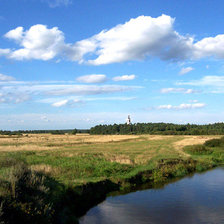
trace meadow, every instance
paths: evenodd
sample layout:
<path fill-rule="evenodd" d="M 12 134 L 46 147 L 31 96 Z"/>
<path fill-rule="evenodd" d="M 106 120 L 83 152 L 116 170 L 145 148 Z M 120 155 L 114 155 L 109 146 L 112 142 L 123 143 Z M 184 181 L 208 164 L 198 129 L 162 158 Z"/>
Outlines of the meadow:
<path fill-rule="evenodd" d="M 21 161 L 28 165 L 32 170 L 44 172 L 64 184 L 75 186 L 84 183 L 102 180 L 109 178 L 119 178 L 131 176 L 140 171 L 151 169 L 155 168 L 162 159 L 187 159 L 196 157 L 187 153 L 182 149 L 187 145 L 202 144 L 209 139 L 218 138 L 220 136 L 173 136 L 151 135 L 90 135 L 86 134 L 74 135 L 31 134 L 27 134 L 20 136 L 0 136 L 0 164 L 8 162 L 7 166 L 1 166 L 0 173 L 1 177 L 5 180 L 4 173 L 7 177 L 7 172 L 16 161 Z"/>
<path fill-rule="evenodd" d="M 57 220 L 66 220 L 65 217 L 72 217 L 75 219 L 81 215 L 92 206 L 103 200 L 107 194 L 114 191 L 127 192 L 134 190 L 140 185 L 147 183 L 154 185 L 164 183 L 170 179 L 179 178 L 196 171 L 203 171 L 224 164 L 224 139 L 220 136 L 211 136 L 157 135 L 97 135 L 79 134 L 75 135 L 67 134 L 62 135 L 42 134 L 25 134 L 9 136 L 0 135 L 0 222 L 1 220 L 1 198 L 7 202 L 4 210 L 2 208 L 2 213 L 8 214 L 19 210 L 19 217 L 26 217 L 29 222 L 54 223 L 66 223 Z M 22 203 L 18 209 L 18 201 Z M 37 208 L 43 212 L 37 213 Z M 38 205 L 35 202 L 39 200 Z M 46 199 L 48 203 L 44 202 Z M 32 197 L 36 194 L 35 198 Z"/>

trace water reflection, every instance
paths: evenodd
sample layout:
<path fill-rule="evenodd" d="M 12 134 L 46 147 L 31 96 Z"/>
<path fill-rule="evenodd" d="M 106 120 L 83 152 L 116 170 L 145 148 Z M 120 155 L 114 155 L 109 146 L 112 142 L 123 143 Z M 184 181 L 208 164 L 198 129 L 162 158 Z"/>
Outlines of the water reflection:
<path fill-rule="evenodd" d="M 194 176 L 185 178 L 177 182 L 168 185 L 163 189 L 151 189 L 113 197 L 109 197 L 102 203 L 90 210 L 85 216 L 80 219 L 80 224 L 114 224 L 120 223 L 124 224 L 128 223 L 145 224 L 157 224 L 159 223 L 166 224 L 219 224 L 224 223 L 224 169 L 220 168 L 201 174 L 195 174 Z"/>

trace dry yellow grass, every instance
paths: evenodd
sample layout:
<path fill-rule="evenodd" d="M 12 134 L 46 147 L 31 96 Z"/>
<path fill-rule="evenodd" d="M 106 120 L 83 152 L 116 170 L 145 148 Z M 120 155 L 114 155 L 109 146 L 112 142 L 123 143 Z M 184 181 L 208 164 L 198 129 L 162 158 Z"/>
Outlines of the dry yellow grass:
<path fill-rule="evenodd" d="M 1 136 L 0 141 L 0 152 L 26 151 L 45 152 L 56 153 L 62 157 L 73 157 L 80 156 L 84 157 L 88 154 L 94 156 L 104 158 L 108 161 L 123 164 L 145 164 L 152 159 L 164 155 L 178 157 L 189 157 L 189 154 L 183 151 L 183 147 L 187 145 L 202 144 L 207 140 L 214 138 L 220 138 L 220 136 L 182 136 L 150 135 L 78 135 L 63 135 L 41 134 L 28 134 L 21 136 Z M 38 167 L 41 169 L 48 170 L 48 168 Z"/>
<path fill-rule="evenodd" d="M 216 138 L 220 138 L 222 136 L 217 136 L 218 135 L 214 136 L 184 136 L 184 139 L 181 140 L 174 143 L 174 147 L 177 149 L 181 149 L 185 146 L 190 145 L 203 144 L 205 141 Z"/>
<path fill-rule="evenodd" d="M 84 134 L 80 135 L 62 135 L 42 134 L 25 134 L 27 135 L 19 136 L 1 136 L 0 141 L 0 151 L 23 151 L 52 150 L 59 149 L 62 147 L 67 146 L 71 146 L 80 144 L 103 143 L 113 142 L 117 142 L 135 139 L 139 139 L 139 136 L 133 135 L 90 135 Z"/>
<path fill-rule="evenodd" d="M 2 162 L 7 158 L 20 161 L 24 161 L 30 166 L 32 170 L 44 172 L 62 182 L 78 185 L 85 182 L 102 180 L 109 175 L 110 177 L 130 175 L 141 170 L 151 169 L 156 166 L 161 160 L 168 159 L 184 159 L 192 158 L 196 159 L 198 158 L 182 148 L 187 145 L 198 144 L 202 144 L 207 140 L 215 138 L 219 138 L 222 136 L 192 136 L 174 135 L 170 136 L 164 135 L 63 135 L 41 134 L 29 134 L 21 136 L 0 136 L 0 150 Z M 204 155 L 199 158 L 205 161 L 209 155 Z M 2 168 L 2 173 L 4 174 L 6 168 Z M 10 161 L 6 162 L 7 165 Z"/>
<path fill-rule="evenodd" d="M 183 139 L 173 143 L 174 149 L 181 155 L 185 157 L 189 157 L 190 155 L 183 151 L 183 148 L 188 145 L 192 145 L 203 144 L 205 141 L 216 138 L 220 138 L 222 136 L 217 136 L 218 135 L 214 136 L 184 136 L 184 138 Z"/>

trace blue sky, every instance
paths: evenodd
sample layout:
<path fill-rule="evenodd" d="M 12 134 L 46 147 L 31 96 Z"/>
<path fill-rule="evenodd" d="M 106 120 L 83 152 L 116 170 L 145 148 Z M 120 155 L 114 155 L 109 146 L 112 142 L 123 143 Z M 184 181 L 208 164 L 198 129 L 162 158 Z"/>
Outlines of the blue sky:
<path fill-rule="evenodd" d="M 51 129 L 88 128 L 97 124 L 124 123 L 129 113 L 133 122 L 155 122 L 196 123 L 200 124 L 222 122 L 224 115 L 223 109 L 224 79 L 224 13 L 224 3 L 220 0 L 199 0 L 195 1 L 173 0 L 131 0 L 125 1 L 109 0 L 0 0 L 0 129 L 14 130 L 21 129 Z"/>

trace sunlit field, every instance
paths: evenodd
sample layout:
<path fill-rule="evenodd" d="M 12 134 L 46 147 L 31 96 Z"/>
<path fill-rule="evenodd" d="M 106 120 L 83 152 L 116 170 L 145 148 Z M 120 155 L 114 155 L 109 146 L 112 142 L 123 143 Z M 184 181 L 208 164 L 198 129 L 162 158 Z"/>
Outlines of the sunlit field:
<path fill-rule="evenodd" d="M 86 182 L 103 180 L 109 178 L 129 177 L 140 171 L 154 168 L 161 159 L 187 159 L 194 156 L 187 153 L 183 148 L 188 145 L 201 144 L 210 139 L 222 137 L 220 136 L 173 136 L 151 135 L 90 135 L 86 134 L 76 135 L 63 135 L 41 134 L 27 134 L 19 136 L 0 136 L 0 152 L 1 150 L 0 162 L 2 165 L 0 171 L 1 176 L 6 176 L 9 169 L 18 160 L 28 164 L 32 170 L 43 172 L 53 177 L 57 180 L 65 184 L 78 185 Z"/>

